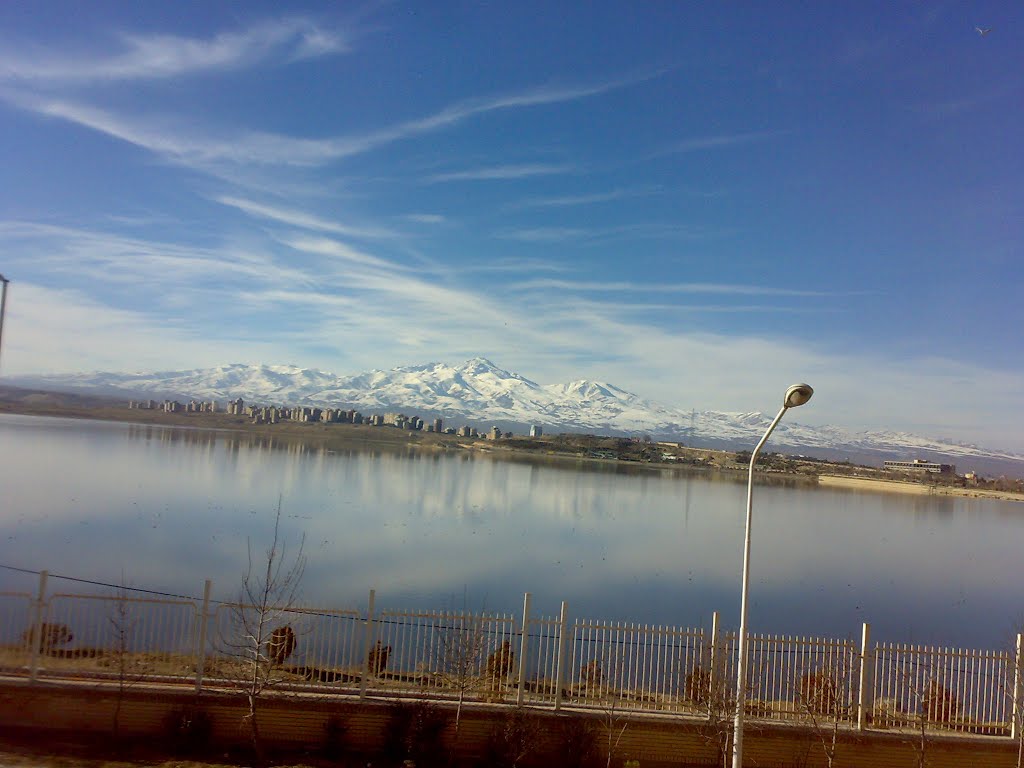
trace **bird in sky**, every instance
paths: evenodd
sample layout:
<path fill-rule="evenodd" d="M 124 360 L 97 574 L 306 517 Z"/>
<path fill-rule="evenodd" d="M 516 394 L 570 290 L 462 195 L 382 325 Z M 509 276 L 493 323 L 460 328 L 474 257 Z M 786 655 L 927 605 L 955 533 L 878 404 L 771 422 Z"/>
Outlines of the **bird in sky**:
<path fill-rule="evenodd" d="M 992 30 L 992 28 L 987 28 L 975 27 L 976 32 L 982 37 L 987 36 Z"/>

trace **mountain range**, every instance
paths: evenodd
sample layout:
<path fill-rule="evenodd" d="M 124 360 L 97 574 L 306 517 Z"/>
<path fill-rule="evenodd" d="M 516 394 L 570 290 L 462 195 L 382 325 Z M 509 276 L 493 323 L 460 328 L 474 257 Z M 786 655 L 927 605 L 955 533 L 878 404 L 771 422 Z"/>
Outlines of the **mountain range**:
<path fill-rule="evenodd" d="M 476 357 L 459 365 L 431 363 L 346 376 L 294 366 L 230 364 L 205 369 L 141 373 L 90 373 L 7 377 L 6 384 L 52 390 L 154 398 L 179 397 L 222 401 L 242 397 L 246 402 L 355 408 L 367 412 L 389 410 L 442 418 L 449 424 L 467 423 L 520 431 L 527 425 L 542 425 L 546 430 L 622 435 L 647 435 L 699 447 L 750 448 L 765 431 L 772 417 L 761 413 L 683 410 L 657 403 L 605 382 L 582 380 L 544 386 Z M 773 435 L 770 450 L 785 450 L 828 458 L 848 458 L 854 462 L 880 464 L 884 458 L 925 458 L 969 465 L 981 471 L 1018 475 L 1024 471 L 1024 456 L 967 444 L 892 431 L 855 432 L 839 427 L 803 425 L 792 419 L 782 422 Z"/>

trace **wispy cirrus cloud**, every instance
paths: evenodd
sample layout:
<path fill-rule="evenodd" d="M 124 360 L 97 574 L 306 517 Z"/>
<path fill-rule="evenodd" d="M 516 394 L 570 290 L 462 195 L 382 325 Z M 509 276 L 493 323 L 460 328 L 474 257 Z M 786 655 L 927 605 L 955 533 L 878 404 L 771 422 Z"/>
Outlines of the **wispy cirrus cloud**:
<path fill-rule="evenodd" d="M 559 242 L 591 238 L 597 236 L 596 230 L 574 227 L 535 227 L 531 228 L 521 228 L 513 230 L 505 230 L 497 235 L 502 238 L 528 243 Z"/>
<path fill-rule="evenodd" d="M 517 165 L 500 165 L 483 167 L 453 172 L 442 173 L 429 176 L 424 179 L 424 183 L 437 183 L 463 181 L 512 180 L 541 176 L 570 173 L 576 170 L 573 166 L 565 164 L 521 164 Z"/>
<path fill-rule="evenodd" d="M 766 141 L 784 136 L 792 132 L 787 130 L 773 130 L 771 131 L 760 131 L 714 135 L 691 138 L 666 147 L 656 154 L 660 155 L 685 153 L 724 148 Z"/>
<path fill-rule="evenodd" d="M 499 231 L 495 236 L 505 239 L 529 243 L 581 241 L 593 242 L 606 241 L 630 237 L 634 238 L 677 239 L 693 240 L 704 239 L 715 235 L 716 233 L 685 225 L 648 223 L 639 223 L 610 227 L 530 227 L 508 228 Z"/>
<path fill-rule="evenodd" d="M 247 338 L 242 327 L 223 323 L 213 332 L 199 329 L 171 318 L 155 316 L 151 311 L 132 311 L 95 298 L 79 290 L 58 288 L 20 280 L 17 284 L 17 299 L 9 305 L 4 340 L 5 372 L 63 372 L 97 370 L 165 370 L 169 364 L 190 367 L 221 364 L 226 360 L 274 360 L 277 346 L 263 337 Z"/>
<path fill-rule="evenodd" d="M 417 213 L 412 214 L 407 214 L 403 217 L 409 221 L 421 224 L 428 224 L 432 225 L 445 223 L 447 220 L 445 216 L 437 214 Z"/>
<path fill-rule="evenodd" d="M 216 202 L 236 209 L 255 218 L 261 218 L 303 229 L 326 232 L 339 235 L 364 239 L 390 239 L 400 237 L 399 233 L 379 227 L 354 226 L 332 221 L 301 211 L 273 206 L 238 197 L 224 195 L 214 198 Z"/>
<path fill-rule="evenodd" d="M 576 281 L 541 278 L 512 284 L 508 288 L 520 290 L 546 290 L 592 292 L 618 292 L 671 293 L 722 295 L 809 297 L 819 297 L 835 295 L 827 292 L 802 290 L 755 285 L 708 283 L 642 283 L 623 281 L 600 282 L 596 281 Z"/>
<path fill-rule="evenodd" d="M 8 94 L 8 102 L 48 117 L 58 118 L 121 140 L 187 166 L 207 169 L 220 161 L 237 164 L 288 165 L 310 166 L 318 164 L 330 157 L 329 142 L 248 131 L 234 132 L 224 128 L 219 135 L 198 135 L 177 118 L 126 118 L 106 110 L 64 99 Z"/>
<path fill-rule="evenodd" d="M 9 91 L 0 95 L 7 102 L 22 109 L 73 123 L 119 139 L 153 152 L 171 161 L 208 171 L 218 163 L 268 165 L 317 166 L 369 152 L 390 144 L 454 126 L 476 116 L 491 112 L 569 102 L 600 94 L 638 82 L 640 77 L 572 87 L 543 86 L 508 95 L 461 101 L 424 117 L 402 122 L 365 134 L 312 139 L 258 131 L 226 128 L 196 131 L 192 122 L 186 123 L 178 118 L 152 116 L 144 117 L 125 116 L 68 98 L 48 98 L 33 94 Z M 542 173 L 569 172 L 569 166 L 528 165 L 493 168 L 491 172 L 505 175 L 479 176 L 475 178 L 521 178 Z M 429 179 L 438 182 L 473 178 L 474 170 L 441 175 Z M 485 172 L 489 169 L 477 169 L 476 173 Z"/>
<path fill-rule="evenodd" d="M 97 230 L 30 222 L 0 221 L 0 238 L 9 261 L 18 265 L 23 270 L 44 270 L 51 276 L 74 280 L 90 279 L 107 285 L 118 284 L 150 288 L 164 301 L 173 298 L 167 288 L 193 285 L 197 274 L 229 285 L 239 278 L 260 282 L 273 283 L 279 281 L 309 285 L 315 282 L 314 275 L 296 267 L 284 267 L 264 251 L 252 248 L 219 247 L 215 248 L 156 241 Z"/>
<path fill-rule="evenodd" d="M 277 238 L 279 242 L 296 251 L 327 257 L 335 261 L 375 268 L 385 273 L 393 271 L 404 270 L 404 267 L 392 261 L 372 255 L 331 238 L 298 236 L 297 237 L 285 236 Z"/>
<path fill-rule="evenodd" d="M 534 198 L 512 203 L 507 206 L 508 209 L 547 208 L 558 208 L 590 205 L 658 194 L 664 190 L 660 187 L 651 185 L 639 187 L 618 189 L 590 194 Z"/>
<path fill-rule="evenodd" d="M 326 29 L 303 17 L 261 21 L 239 31 L 224 32 L 207 38 L 160 35 L 119 34 L 117 38 L 121 50 L 111 54 L 62 52 L 56 55 L 52 50 L 31 50 L 9 43 L 4 44 L 5 53 L 0 54 L 0 80 L 27 82 L 39 84 L 72 84 L 161 79 L 242 68 L 272 59 L 287 60 L 305 59 L 350 51 L 350 45 L 345 34 L 337 30 Z"/>

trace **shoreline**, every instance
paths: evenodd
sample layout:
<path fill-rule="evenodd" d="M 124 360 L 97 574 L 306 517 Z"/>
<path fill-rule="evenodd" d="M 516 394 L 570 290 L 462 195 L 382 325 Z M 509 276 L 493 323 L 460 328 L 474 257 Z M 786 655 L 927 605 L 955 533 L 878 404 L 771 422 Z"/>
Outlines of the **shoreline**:
<path fill-rule="evenodd" d="M 1003 491 L 947 486 L 937 486 L 907 481 L 838 475 L 820 474 L 818 478 L 818 485 L 825 488 L 832 487 L 888 493 L 935 496 L 949 496 L 990 499 L 1017 502 L 1024 502 L 1024 495 Z"/>
<path fill-rule="evenodd" d="M 277 438 L 287 442 L 298 442 L 334 451 L 348 447 L 410 448 L 418 450 L 465 451 L 502 460 L 526 459 L 558 463 L 583 462 L 597 466 L 656 471 L 669 469 L 687 473 L 696 472 L 730 479 L 746 467 L 722 465 L 693 466 L 667 462 L 641 462 L 591 457 L 547 450 L 531 450 L 510 445 L 494 444 L 487 440 L 468 441 L 463 437 L 423 432 L 413 433 L 366 425 L 293 424 L 257 425 L 242 417 L 232 417 L 222 413 L 205 416 L 198 425 L 194 414 L 165 414 L 159 411 L 131 410 L 114 406 L 103 407 L 46 405 L 33 407 L 18 403 L 0 401 L 0 414 L 115 422 L 143 426 L 243 434 L 256 438 Z M 979 488 L 934 485 L 905 480 L 844 475 L 770 470 L 758 470 L 755 475 L 760 482 L 799 481 L 822 488 L 835 488 L 883 493 L 973 498 L 1024 503 L 1024 494 Z M 691 449 L 703 454 L 730 452 L 708 449 Z"/>

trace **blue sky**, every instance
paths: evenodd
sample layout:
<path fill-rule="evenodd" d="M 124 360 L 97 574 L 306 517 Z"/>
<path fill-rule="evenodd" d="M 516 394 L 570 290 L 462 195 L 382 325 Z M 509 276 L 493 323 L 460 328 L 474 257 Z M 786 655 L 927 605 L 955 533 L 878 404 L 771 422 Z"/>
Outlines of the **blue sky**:
<path fill-rule="evenodd" d="M 0 271 L 11 280 L 2 360 L 4 373 L 194 368 L 228 362 L 292 363 L 340 373 L 483 356 L 544 384 L 591 377 L 682 408 L 774 411 L 787 384 L 806 379 L 818 392 L 799 420 L 862 429 L 888 428 L 1024 450 L 1021 261 L 1024 238 L 1024 6 L 1018 3 L 426 3 L 266 4 L 42 2 L 0 4 Z"/>

